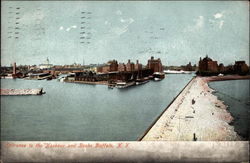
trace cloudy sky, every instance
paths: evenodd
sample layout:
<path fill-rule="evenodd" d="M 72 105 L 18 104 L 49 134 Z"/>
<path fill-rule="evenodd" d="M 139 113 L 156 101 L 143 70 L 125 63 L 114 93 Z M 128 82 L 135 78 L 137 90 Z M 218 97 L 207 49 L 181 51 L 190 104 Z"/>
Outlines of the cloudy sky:
<path fill-rule="evenodd" d="M 193 64 L 198 62 L 200 57 L 204 57 L 206 54 L 213 59 L 226 64 L 234 63 L 235 60 L 246 60 L 249 64 L 249 6 L 248 2 L 232 1 L 211 2 L 185 1 L 181 2 L 165 1 L 124 2 L 106 1 L 108 2 L 88 1 L 65 1 L 61 2 L 51 1 L 15 1 L 17 2 L 2 1 L 1 22 L 2 20 L 1 33 L 1 65 L 10 65 L 14 60 L 18 64 L 39 64 L 44 62 L 47 56 L 52 64 L 71 64 L 75 62 L 80 64 L 103 63 L 111 59 L 115 59 L 119 62 L 125 62 L 129 59 L 135 62 L 136 58 L 145 65 L 150 56 L 160 57 L 164 65 L 179 65 L 186 64 L 190 61 Z"/>

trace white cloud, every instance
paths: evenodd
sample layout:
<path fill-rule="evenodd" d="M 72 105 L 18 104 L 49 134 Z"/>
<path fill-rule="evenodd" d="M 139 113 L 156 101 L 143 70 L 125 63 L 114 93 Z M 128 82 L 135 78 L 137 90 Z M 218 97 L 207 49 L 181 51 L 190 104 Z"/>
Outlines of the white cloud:
<path fill-rule="evenodd" d="M 121 35 L 126 32 L 127 32 L 128 28 L 129 27 L 116 27 L 114 28 L 110 31 L 117 35 Z"/>
<path fill-rule="evenodd" d="M 197 20 L 196 19 L 196 23 L 195 27 L 198 28 L 202 28 L 204 24 L 204 17 L 203 16 L 199 16 Z"/>
<path fill-rule="evenodd" d="M 132 18 L 125 19 L 121 18 L 120 21 L 122 22 L 122 26 L 118 27 L 115 27 L 110 30 L 110 33 L 114 34 L 119 36 L 128 31 L 128 28 L 130 24 L 134 22 L 134 19 Z"/>
<path fill-rule="evenodd" d="M 64 28 L 62 25 L 59 29 L 59 30 L 63 30 Z"/>
<path fill-rule="evenodd" d="M 223 26 L 225 21 L 223 20 L 219 20 L 209 19 L 210 26 L 211 24 L 212 26 L 217 28 L 222 29 Z"/>
<path fill-rule="evenodd" d="M 185 28 L 184 28 L 183 32 L 196 32 L 201 29 L 203 28 L 204 24 L 204 17 L 202 16 L 198 16 L 198 18 L 194 19 L 195 24 L 194 25 L 190 25 Z"/>
<path fill-rule="evenodd" d="M 119 10 L 117 10 L 116 13 L 118 15 L 122 15 L 122 12 Z"/>
<path fill-rule="evenodd" d="M 69 27 L 66 29 L 67 32 L 71 30 L 72 29 L 78 28 L 76 27 L 78 26 L 74 25 Z"/>
<path fill-rule="evenodd" d="M 214 15 L 213 15 L 215 19 L 218 19 L 222 17 L 223 16 L 223 12 L 221 13 L 217 13 Z"/>

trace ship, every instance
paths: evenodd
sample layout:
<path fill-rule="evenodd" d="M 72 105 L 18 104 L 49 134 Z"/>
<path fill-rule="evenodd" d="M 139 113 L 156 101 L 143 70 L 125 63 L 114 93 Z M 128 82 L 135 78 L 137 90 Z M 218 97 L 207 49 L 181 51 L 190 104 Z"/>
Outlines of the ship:
<path fill-rule="evenodd" d="M 154 81 L 159 81 L 165 78 L 165 74 L 161 72 L 154 72 L 153 77 Z"/>
<path fill-rule="evenodd" d="M 51 77 L 53 76 L 49 73 L 39 73 L 35 74 L 29 74 L 28 80 L 29 79 L 41 80 L 53 78 Z"/>
<path fill-rule="evenodd" d="M 167 74 L 189 74 L 193 73 L 191 71 L 187 71 L 179 70 L 181 71 L 173 70 L 164 70 L 164 73 Z"/>
<path fill-rule="evenodd" d="M 117 82 L 115 87 L 118 88 L 125 88 L 135 85 L 135 81 L 131 81 L 133 82 Z"/>

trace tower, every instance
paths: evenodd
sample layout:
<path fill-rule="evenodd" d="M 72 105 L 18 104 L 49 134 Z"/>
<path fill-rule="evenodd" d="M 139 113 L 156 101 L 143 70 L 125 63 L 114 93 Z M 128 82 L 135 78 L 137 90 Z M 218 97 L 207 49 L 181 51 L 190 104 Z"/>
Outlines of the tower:
<path fill-rule="evenodd" d="M 47 56 L 46 63 L 48 66 L 49 64 L 49 60 Z"/>
<path fill-rule="evenodd" d="M 16 75 L 16 62 L 14 62 L 13 65 L 13 75 Z"/>

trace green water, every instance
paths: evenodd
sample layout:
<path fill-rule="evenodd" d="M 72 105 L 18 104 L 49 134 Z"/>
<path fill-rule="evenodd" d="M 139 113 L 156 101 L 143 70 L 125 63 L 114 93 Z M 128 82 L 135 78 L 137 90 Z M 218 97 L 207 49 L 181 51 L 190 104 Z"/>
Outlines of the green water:
<path fill-rule="evenodd" d="M 1 88 L 38 88 L 43 87 L 46 94 L 39 96 L 1 96 L 1 139 L 14 141 L 23 140 L 28 141 L 37 140 L 52 141 L 56 140 L 61 141 L 100 141 L 119 140 L 123 141 L 135 140 L 143 134 L 144 132 L 157 117 L 190 80 L 194 76 L 189 74 L 181 75 L 172 74 L 167 75 L 165 79 L 159 82 L 150 81 L 149 83 L 124 89 L 109 89 L 104 85 L 92 85 L 69 83 L 61 83 L 56 80 L 48 81 L 44 80 L 42 81 L 15 79 L 1 79 Z"/>
<path fill-rule="evenodd" d="M 231 125 L 233 125 L 236 132 L 245 139 L 249 141 L 249 137 L 250 115 L 250 103 L 249 84 L 250 80 L 228 80 L 230 81 L 225 81 L 213 82 L 209 83 L 210 87 L 216 91 L 215 95 L 219 97 L 228 107 L 228 111 L 230 112 L 234 119 L 234 120 Z"/>

